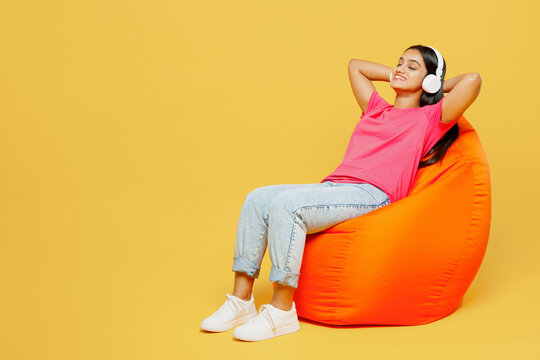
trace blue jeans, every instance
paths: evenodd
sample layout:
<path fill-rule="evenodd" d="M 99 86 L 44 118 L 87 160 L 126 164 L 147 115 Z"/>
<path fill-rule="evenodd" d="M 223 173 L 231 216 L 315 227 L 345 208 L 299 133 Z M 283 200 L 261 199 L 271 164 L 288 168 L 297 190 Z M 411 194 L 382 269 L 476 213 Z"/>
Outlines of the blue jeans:
<path fill-rule="evenodd" d="M 390 203 L 386 193 L 377 187 L 367 183 L 340 183 L 327 181 L 322 183 L 270 185 L 257 188 L 247 194 L 241 210 L 236 235 L 234 254 L 233 271 L 243 272 L 254 278 L 259 277 L 260 267 L 267 245 L 272 265 L 269 278 L 270 281 L 297 288 L 304 249 L 306 234 L 319 232 L 341 222 L 360 216 Z"/>

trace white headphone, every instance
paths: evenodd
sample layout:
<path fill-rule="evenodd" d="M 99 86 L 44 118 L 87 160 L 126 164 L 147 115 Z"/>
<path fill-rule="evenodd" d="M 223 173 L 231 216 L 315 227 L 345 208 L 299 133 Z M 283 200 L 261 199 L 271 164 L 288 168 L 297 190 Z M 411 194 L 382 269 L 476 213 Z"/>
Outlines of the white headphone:
<path fill-rule="evenodd" d="M 442 80 L 443 59 L 441 54 L 432 46 L 426 46 L 434 50 L 436 54 L 438 61 L 437 65 L 436 74 L 427 74 L 422 83 L 422 87 L 425 92 L 430 93 L 435 93 L 439 91 L 441 86 Z M 393 77 L 393 71 L 390 74 L 390 82 Z"/>

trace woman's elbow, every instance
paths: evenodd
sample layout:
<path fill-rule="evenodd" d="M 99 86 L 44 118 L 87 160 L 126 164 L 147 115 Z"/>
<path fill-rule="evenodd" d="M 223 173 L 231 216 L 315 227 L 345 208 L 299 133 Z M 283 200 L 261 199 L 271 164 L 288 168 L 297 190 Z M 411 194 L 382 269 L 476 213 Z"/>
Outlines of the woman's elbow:
<path fill-rule="evenodd" d="M 470 73 L 470 77 L 474 80 L 480 83 L 482 82 L 482 80 L 481 75 L 477 72 L 473 72 L 475 73 Z"/>

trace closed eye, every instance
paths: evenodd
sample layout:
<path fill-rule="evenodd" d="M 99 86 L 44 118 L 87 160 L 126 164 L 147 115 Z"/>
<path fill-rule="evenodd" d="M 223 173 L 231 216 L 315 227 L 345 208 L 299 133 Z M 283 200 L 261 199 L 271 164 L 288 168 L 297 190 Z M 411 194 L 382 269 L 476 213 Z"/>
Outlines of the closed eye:
<path fill-rule="evenodd" d="M 412 67 L 407 67 L 412 70 L 416 70 L 416 69 Z M 397 65 L 398 67 L 402 65 L 400 64 Z"/>

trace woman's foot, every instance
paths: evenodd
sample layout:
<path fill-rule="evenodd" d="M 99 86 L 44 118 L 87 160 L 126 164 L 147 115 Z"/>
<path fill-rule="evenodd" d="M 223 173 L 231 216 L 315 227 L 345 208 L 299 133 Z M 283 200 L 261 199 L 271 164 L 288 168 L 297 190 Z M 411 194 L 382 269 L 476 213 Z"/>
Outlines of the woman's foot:
<path fill-rule="evenodd" d="M 233 333 L 233 336 L 239 339 L 247 341 L 257 341 L 269 339 L 278 336 L 295 332 L 300 330 L 300 326 L 297 315 L 295 304 L 293 301 L 292 307 L 289 311 L 282 310 L 270 304 L 261 305 L 258 315 L 244 324 L 236 328 Z"/>
<path fill-rule="evenodd" d="M 204 319 L 200 325 L 200 328 L 207 331 L 218 332 L 226 331 L 236 326 L 244 323 L 257 316 L 257 312 L 253 295 L 252 293 L 250 300 L 246 301 L 227 293 L 227 298 L 225 302 L 218 310 L 208 317 Z"/>

